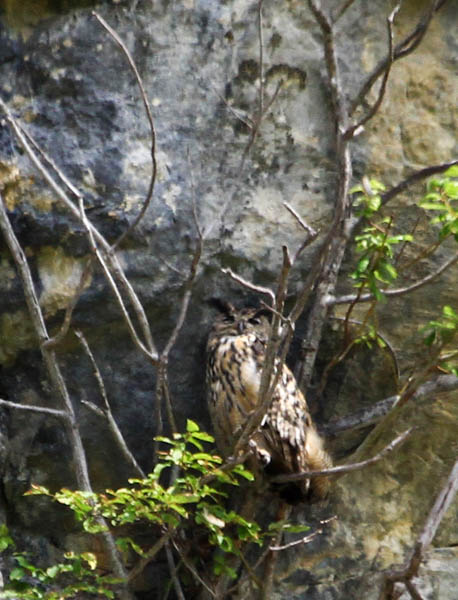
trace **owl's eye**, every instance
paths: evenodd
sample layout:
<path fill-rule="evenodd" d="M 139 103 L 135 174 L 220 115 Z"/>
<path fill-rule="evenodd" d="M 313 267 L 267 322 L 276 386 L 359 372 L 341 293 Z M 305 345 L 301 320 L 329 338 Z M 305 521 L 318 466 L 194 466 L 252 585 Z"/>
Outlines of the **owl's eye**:
<path fill-rule="evenodd" d="M 226 323 L 233 323 L 235 320 L 234 316 L 230 315 L 226 316 L 225 316 L 223 320 Z"/>
<path fill-rule="evenodd" d="M 261 324 L 261 320 L 257 317 L 252 317 L 254 318 L 250 318 L 249 321 L 250 324 L 257 325 Z"/>

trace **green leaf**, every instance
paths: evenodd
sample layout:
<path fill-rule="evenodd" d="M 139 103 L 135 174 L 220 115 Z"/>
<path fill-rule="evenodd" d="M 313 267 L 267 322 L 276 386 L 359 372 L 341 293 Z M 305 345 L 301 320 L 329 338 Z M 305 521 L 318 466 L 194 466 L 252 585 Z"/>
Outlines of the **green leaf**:
<path fill-rule="evenodd" d="M 14 567 L 16 568 L 13 568 L 8 578 L 12 581 L 18 581 L 22 580 L 26 573 L 25 573 L 24 569 L 23 569 L 19 567 Z"/>
<path fill-rule="evenodd" d="M 349 190 L 349 194 L 362 193 L 364 193 L 363 187 L 359 184 L 354 186 Z"/>
<path fill-rule="evenodd" d="M 458 177 L 458 165 L 454 165 L 450 167 L 444 174 L 447 177 Z"/>
<path fill-rule="evenodd" d="M 186 426 L 187 432 L 198 432 L 200 429 L 197 423 L 196 423 L 190 419 L 188 419 L 187 422 L 187 428 Z"/>
<path fill-rule="evenodd" d="M 440 189 L 442 185 L 442 180 L 441 180 L 434 178 L 427 181 L 427 191 L 429 192 L 433 191 L 440 190 Z"/>
<path fill-rule="evenodd" d="M 37 485 L 36 484 L 32 484 L 32 489 L 29 490 L 24 493 L 24 496 L 35 495 L 44 495 L 53 496 L 50 492 L 46 487 Z"/>
<path fill-rule="evenodd" d="M 447 181 L 444 185 L 444 193 L 451 199 L 458 199 L 458 182 L 456 181 Z"/>
<path fill-rule="evenodd" d="M 433 202 L 429 202 L 425 201 L 427 202 L 422 202 L 420 203 L 420 207 L 428 210 L 434 210 L 445 211 L 446 209 L 444 205 L 444 204 L 437 203 Z"/>
<path fill-rule="evenodd" d="M 194 433 L 192 437 L 200 440 L 205 442 L 214 443 L 215 440 L 214 437 L 209 434 L 205 432 L 199 431 Z"/>
<path fill-rule="evenodd" d="M 443 308 L 443 315 L 451 319 L 458 321 L 458 314 L 453 310 L 451 306 L 447 305 L 446 304 Z"/>

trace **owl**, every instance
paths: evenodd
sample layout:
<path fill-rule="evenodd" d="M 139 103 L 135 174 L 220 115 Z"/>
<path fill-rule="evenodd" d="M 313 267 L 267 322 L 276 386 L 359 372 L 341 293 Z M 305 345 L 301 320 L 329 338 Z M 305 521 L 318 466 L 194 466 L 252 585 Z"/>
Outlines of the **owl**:
<path fill-rule="evenodd" d="M 214 322 L 207 342 L 207 383 L 208 405 L 218 447 L 224 456 L 229 456 L 248 419 L 257 406 L 263 365 L 270 328 L 267 309 L 246 308 L 238 310 L 228 303 L 216 301 L 221 313 Z M 306 401 L 290 369 L 284 365 L 270 404 L 258 430 L 253 434 L 250 444 L 257 468 L 268 475 L 291 474 L 303 471 L 327 469 L 333 464 L 325 449 L 323 442 L 312 421 Z M 325 477 L 316 477 L 281 486 L 280 493 L 287 502 L 294 503 L 306 500 L 311 501 L 323 499 L 328 494 L 329 480 Z"/>

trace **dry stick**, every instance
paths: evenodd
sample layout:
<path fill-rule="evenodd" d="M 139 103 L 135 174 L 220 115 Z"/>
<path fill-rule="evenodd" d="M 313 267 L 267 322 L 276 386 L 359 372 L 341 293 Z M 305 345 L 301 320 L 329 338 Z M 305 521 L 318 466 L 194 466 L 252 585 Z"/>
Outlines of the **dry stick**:
<path fill-rule="evenodd" d="M 307 544 L 324 531 L 322 527 L 304 537 L 281 546 L 270 546 L 268 550 L 275 551 L 282 551 L 298 545 Z M 334 516 L 324 520 L 320 521 L 320 525 L 325 525 L 332 521 L 336 520 L 338 516 L 334 515 Z"/>
<path fill-rule="evenodd" d="M 72 450 L 72 460 L 77 484 L 79 489 L 93 493 L 88 472 L 86 457 L 71 399 L 54 351 L 45 347 L 44 343 L 49 339 L 49 337 L 28 264 L 24 253 L 14 233 L 7 215 L 2 197 L 0 193 L 0 227 L 21 277 L 26 301 L 34 329 L 38 339 L 41 353 L 51 382 L 64 407 L 66 415 L 64 422 Z M 125 581 L 127 575 L 119 557 L 113 537 L 109 531 L 105 531 L 101 535 L 105 548 L 110 559 L 114 574 Z M 128 600 L 133 597 L 124 584 L 121 592 L 122 598 Z M 97 522 L 107 528 L 104 518 L 98 515 Z"/>
<path fill-rule="evenodd" d="M 360 133 L 363 129 L 364 125 L 377 113 L 382 103 L 386 90 L 388 79 L 394 60 L 393 37 L 393 25 L 394 19 L 400 8 L 402 2 L 399 2 L 387 18 L 388 40 L 388 55 L 387 62 L 377 99 L 364 117 L 362 117 L 359 121 L 347 128 L 344 134 L 345 139 L 349 140 Z"/>
<path fill-rule="evenodd" d="M 304 241 L 299 247 L 294 256 L 292 260 L 292 265 L 294 265 L 299 257 L 305 249 L 307 247 L 317 239 L 319 232 L 312 227 L 307 224 L 304 220 L 290 204 L 286 202 L 282 202 L 285 207 L 292 215 L 307 234 L 307 235 Z"/>
<path fill-rule="evenodd" d="M 18 409 L 28 411 L 39 413 L 46 415 L 50 415 L 60 419 L 67 419 L 68 417 L 67 413 L 61 410 L 38 406 L 32 405 L 25 405 L 13 402 L 8 400 L 0 399 L 0 405 L 10 408 Z"/>
<path fill-rule="evenodd" d="M 214 598 L 218 597 L 215 593 L 202 578 L 194 567 L 190 562 L 184 552 L 180 548 L 174 539 L 172 537 L 172 543 L 174 547 L 178 553 L 182 561 L 195 578 L 210 594 Z"/>
<path fill-rule="evenodd" d="M 244 287 L 251 290 L 261 294 L 266 295 L 271 299 L 273 306 L 275 303 L 275 294 L 271 289 L 251 283 L 239 275 L 235 273 L 229 268 L 222 268 L 221 271 L 223 274 L 228 275 L 232 279 Z"/>
<path fill-rule="evenodd" d="M 452 502 L 458 490 L 458 459 L 452 468 L 444 486 L 438 494 L 421 531 L 416 541 L 410 558 L 405 566 L 399 570 L 395 570 L 387 573 L 385 577 L 384 588 L 381 594 L 380 600 L 388 600 L 393 597 L 394 586 L 395 582 L 402 582 L 407 586 L 413 598 L 416 596 L 412 592 L 413 588 L 411 578 L 417 576 L 419 568 L 425 552 L 432 542 L 436 534 L 438 528 L 445 514 Z"/>
<path fill-rule="evenodd" d="M 446 270 L 458 261 L 458 251 L 454 255 L 432 273 L 426 276 L 420 280 L 403 288 L 388 289 L 380 290 L 386 297 L 395 297 L 410 293 L 429 283 L 435 279 Z M 350 294 L 337 297 L 328 296 L 327 301 L 329 306 L 351 303 L 357 299 L 358 303 L 371 301 L 375 299 L 374 295 L 370 293 L 362 294 L 358 299 L 356 294 Z"/>
<path fill-rule="evenodd" d="M 264 57 L 263 28 L 262 8 L 263 0 L 258 0 L 257 8 L 258 18 L 258 30 L 259 52 L 259 76 L 258 103 L 258 108 L 252 119 L 252 126 L 250 129 L 250 139 L 243 153 L 241 163 L 241 170 L 243 168 L 246 157 L 254 143 L 257 136 L 264 113 L 264 63 L 263 65 Z"/>
<path fill-rule="evenodd" d="M 89 238 L 90 234 L 103 251 L 104 257 L 100 253 L 97 257 L 105 273 L 110 272 L 105 260 L 107 260 L 116 278 L 129 298 L 141 327 L 147 346 L 141 341 L 132 323 L 121 296 L 112 277 L 108 281 L 114 293 L 120 309 L 129 329 L 133 342 L 148 359 L 154 364 L 158 357 L 147 318 L 144 309 L 126 276 L 115 254 L 111 251 L 111 247 L 93 224 L 86 218 L 82 219 L 81 209 L 73 202 L 69 198 L 60 185 L 58 185 L 44 165 L 39 159 L 25 136 L 22 132 L 21 127 L 3 100 L 0 97 L 0 106 L 6 115 L 6 119 L 33 164 L 59 198 L 71 212 L 84 226 Z M 71 185 L 71 192 L 77 196 L 78 200 L 82 202 L 82 195 Z M 58 171 L 61 181 L 67 181 L 64 175 Z"/>
<path fill-rule="evenodd" d="M 365 468 L 380 461 L 387 454 L 391 452 L 398 446 L 405 441 L 415 428 L 411 427 L 393 440 L 379 452 L 371 458 L 359 462 L 333 467 L 327 469 L 297 473 L 288 475 L 280 475 L 269 478 L 269 481 L 273 483 L 286 483 L 293 482 L 325 475 L 328 476 L 340 476 L 344 474 Z"/>
<path fill-rule="evenodd" d="M 97 415 L 101 413 L 108 423 L 109 428 L 116 442 L 127 462 L 132 468 L 135 473 L 138 477 L 144 478 L 145 474 L 133 455 L 129 449 L 113 415 L 106 391 L 102 376 L 94 356 L 85 337 L 80 330 L 73 331 L 79 340 L 91 363 L 100 393 L 104 404 L 104 408 L 97 411 Z M 89 402 L 82 402 L 92 410 L 94 410 L 94 405 Z"/>
<path fill-rule="evenodd" d="M 134 220 L 112 245 L 112 249 L 115 249 L 136 227 L 143 217 L 150 203 L 153 194 L 155 182 L 157 174 L 156 147 L 156 136 L 153 117 L 151 109 L 142 80 L 135 63 L 130 53 L 125 44 L 114 30 L 96 11 L 92 11 L 92 14 L 112 37 L 126 57 L 130 67 L 134 74 L 138 85 L 149 124 L 151 137 L 151 152 L 152 169 L 148 191 L 141 210 Z"/>
<path fill-rule="evenodd" d="M 234 456 L 244 449 L 249 441 L 250 437 L 259 426 L 268 408 L 283 370 L 283 363 L 286 356 L 286 351 L 277 360 L 278 352 L 282 339 L 280 332 L 280 319 L 279 315 L 283 313 L 283 307 L 286 296 L 288 275 L 291 267 L 291 262 L 286 246 L 283 246 L 283 266 L 280 275 L 276 294 L 274 294 L 275 308 L 270 334 L 267 342 L 264 359 L 258 396 L 258 406 L 252 413 L 245 425 L 242 432 L 237 441 L 234 448 Z M 289 327 L 286 332 L 291 336 Z"/>
<path fill-rule="evenodd" d="M 419 21 L 415 29 L 395 46 L 393 53 L 393 62 L 411 53 L 420 43 L 429 27 L 431 21 L 435 14 L 440 10 L 447 0 L 435 0 Z M 388 56 L 381 60 L 369 75 L 361 87 L 352 103 L 348 115 L 352 115 L 357 108 L 362 105 L 370 90 L 379 77 L 385 72 L 390 61 L 390 56 Z"/>
<path fill-rule="evenodd" d="M 430 166 L 414 172 L 401 182 L 381 195 L 382 206 L 384 206 L 396 196 L 403 192 L 410 186 L 430 176 L 441 173 L 458 164 L 458 159 L 451 160 L 453 161 Z"/>
<path fill-rule="evenodd" d="M 236 114 L 237 118 L 249 126 L 250 132 L 250 138 L 247 145 L 244 150 L 241 162 L 241 168 L 243 168 L 244 162 L 254 143 L 259 132 L 261 124 L 263 119 L 270 109 L 277 97 L 283 84 L 283 80 L 280 79 L 272 96 L 269 101 L 265 103 L 264 59 L 263 25 L 262 10 L 263 0 L 258 0 L 258 28 L 259 50 L 259 78 L 258 101 L 258 108 L 253 117 L 246 120 Z M 234 112 L 228 103 L 224 100 L 225 103 L 234 114 Z"/>
<path fill-rule="evenodd" d="M 399 394 L 381 400 L 366 409 L 362 409 L 335 421 L 331 421 L 321 428 L 322 432 L 327 436 L 331 436 L 336 435 L 343 431 L 352 430 L 357 430 L 374 424 L 378 422 L 389 413 L 392 408 L 396 405 L 400 398 Z M 444 393 L 458 389 L 458 377 L 454 375 L 440 375 L 435 380 L 429 381 L 418 387 L 411 399 L 417 401 L 427 398 L 435 394 Z"/>
<path fill-rule="evenodd" d="M 317 275 L 315 281 L 315 300 L 311 308 L 307 322 L 306 331 L 302 346 L 303 356 L 299 366 L 298 373 L 299 384 L 302 389 L 306 390 L 309 386 L 328 309 L 326 302 L 326 298 L 333 293 L 348 239 L 348 227 L 350 219 L 348 193 L 352 170 L 350 148 L 348 142 L 342 137 L 347 127 L 348 117 L 340 82 L 340 74 L 337 59 L 332 24 L 315 0 L 309 0 L 309 5 L 322 32 L 327 73 L 334 113 L 336 133 L 336 147 L 339 177 L 334 220 L 322 247 Z M 309 290 L 304 289 L 290 315 L 293 322 L 299 315 L 298 310 L 304 302 L 304 296 L 308 296 Z"/>
<path fill-rule="evenodd" d="M 259 393 L 259 406 L 251 415 L 242 431 L 234 449 L 235 456 L 245 447 L 253 433 L 258 427 L 268 408 L 282 373 L 287 354 L 294 330 L 294 324 L 290 319 L 283 316 L 284 303 L 286 298 L 289 273 L 292 266 L 304 248 L 316 239 L 317 232 L 307 224 L 289 204 L 285 202 L 285 207 L 294 217 L 307 234 L 306 239 L 291 260 L 287 246 L 282 246 L 283 258 L 283 263 L 278 282 L 276 293 L 269 289 L 254 284 L 233 273 L 229 268 L 222 271 L 247 288 L 269 296 L 273 306 L 268 306 L 263 303 L 274 315 L 269 338 L 267 342 Z M 286 322 L 287 328 L 280 334 L 280 322 Z M 278 357 L 278 351 L 281 346 L 283 351 Z"/>
<path fill-rule="evenodd" d="M 134 568 L 132 568 L 127 577 L 128 582 L 133 581 L 156 556 L 170 538 L 170 534 L 165 532 L 154 545 L 141 559 Z"/>
<path fill-rule="evenodd" d="M 177 596 L 178 600 L 186 600 L 185 596 L 182 589 L 179 579 L 177 575 L 177 568 L 175 564 L 171 548 L 168 542 L 165 547 L 167 559 L 169 570 Z"/>

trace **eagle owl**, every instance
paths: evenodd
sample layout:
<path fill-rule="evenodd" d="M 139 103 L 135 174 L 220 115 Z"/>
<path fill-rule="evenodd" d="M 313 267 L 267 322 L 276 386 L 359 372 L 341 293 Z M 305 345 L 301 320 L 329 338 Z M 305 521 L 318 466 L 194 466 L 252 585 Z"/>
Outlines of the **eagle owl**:
<path fill-rule="evenodd" d="M 229 304 L 218 301 L 218 306 L 222 312 L 214 322 L 207 344 L 207 385 L 209 410 L 215 432 L 216 441 L 221 452 L 226 456 L 230 454 L 249 417 L 257 405 L 262 371 L 270 328 L 266 309 L 247 308 L 238 310 Z M 268 475 L 285 474 L 329 468 L 332 464 L 330 457 L 324 449 L 323 442 L 312 421 L 305 398 L 289 368 L 283 364 L 282 372 L 266 414 L 259 428 L 252 437 L 251 445 L 256 462 Z M 317 477 L 282 486 L 280 493 L 284 499 L 292 503 L 304 500 L 318 500 L 326 497 L 330 481 L 325 477 Z"/>

